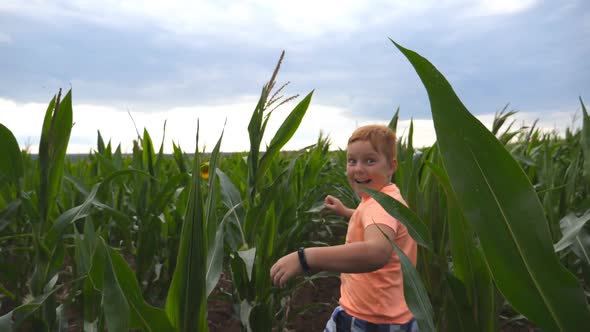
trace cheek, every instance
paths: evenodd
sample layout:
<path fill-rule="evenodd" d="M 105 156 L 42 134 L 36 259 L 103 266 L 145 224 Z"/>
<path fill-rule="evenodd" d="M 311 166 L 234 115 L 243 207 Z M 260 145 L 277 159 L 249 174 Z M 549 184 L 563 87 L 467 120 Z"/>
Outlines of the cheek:
<path fill-rule="evenodd" d="M 346 172 L 347 177 L 351 178 L 349 177 L 353 176 L 354 173 L 353 168 L 352 168 L 348 166 L 347 165 Z"/>
<path fill-rule="evenodd" d="M 354 178 L 354 172 L 347 168 L 346 172 L 346 176 L 348 181 L 351 186 L 353 186 L 355 185 Z"/>
<path fill-rule="evenodd" d="M 354 181 L 353 180 L 354 178 L 352 173 L 347 172 L 347 179 L 352 185 Z"/>

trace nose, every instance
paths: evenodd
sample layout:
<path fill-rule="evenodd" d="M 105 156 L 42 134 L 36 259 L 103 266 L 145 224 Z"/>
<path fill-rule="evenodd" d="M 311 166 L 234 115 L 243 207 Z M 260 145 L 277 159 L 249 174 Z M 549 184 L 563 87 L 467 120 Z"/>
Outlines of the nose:
<path fill-rule="evenodd" d="M 352 171 L 356 174 L 363 172 L 364 172 L 364 168 L 362 164 L 363 163 L 357 163 L 356 165 L 352 166 Z"/>

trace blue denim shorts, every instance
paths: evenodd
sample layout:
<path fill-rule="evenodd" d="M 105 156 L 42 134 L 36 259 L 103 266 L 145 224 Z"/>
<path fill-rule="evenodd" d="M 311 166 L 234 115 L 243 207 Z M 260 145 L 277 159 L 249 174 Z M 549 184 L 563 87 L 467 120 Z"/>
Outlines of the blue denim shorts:
<path fill-rule="evenodd" d="M 330 319 L 327 323 L 324 332 L 396 332 L 400 331 L 405 332 L 418 332 L 418 326 L 415 318 L 404 324 L 376 324 L 351 316 L 347 313 L 338 305 L 333 312 Z"/>

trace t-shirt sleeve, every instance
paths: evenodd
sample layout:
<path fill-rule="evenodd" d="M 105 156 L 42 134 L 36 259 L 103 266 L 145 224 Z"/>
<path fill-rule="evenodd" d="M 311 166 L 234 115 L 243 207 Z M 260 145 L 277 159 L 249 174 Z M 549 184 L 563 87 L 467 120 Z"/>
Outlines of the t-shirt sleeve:
<path fill-rule="evenodd" d="M 398 230 L 399 221 L 388 213 L 377 201 L 371 200 L 364 209 L 361 217 L 361 221 L 363 228 L 367 227 L 374 224 L 383 224 L 388 226 L 393 229 L 396 234 Z"/>

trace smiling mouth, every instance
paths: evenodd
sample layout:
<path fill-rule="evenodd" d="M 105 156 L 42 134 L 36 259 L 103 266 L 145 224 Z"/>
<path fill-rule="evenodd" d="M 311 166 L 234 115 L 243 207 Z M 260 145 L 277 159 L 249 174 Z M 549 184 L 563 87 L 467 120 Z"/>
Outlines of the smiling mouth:
<path fill-rule="evenodd" d="M 365 185 L 371 182 L 371 179 L 366 180 L 364 181 L 360 181 L 355 179 L 355 181 L 354 179 L 355 183 Z"/>

